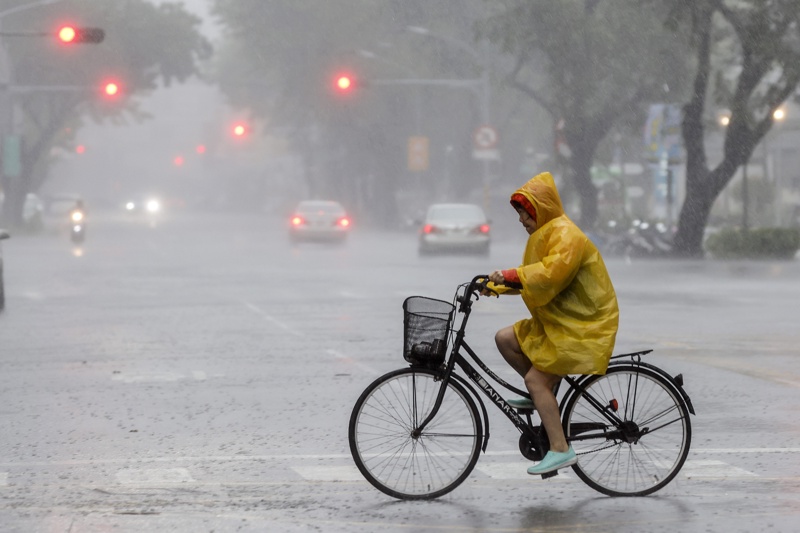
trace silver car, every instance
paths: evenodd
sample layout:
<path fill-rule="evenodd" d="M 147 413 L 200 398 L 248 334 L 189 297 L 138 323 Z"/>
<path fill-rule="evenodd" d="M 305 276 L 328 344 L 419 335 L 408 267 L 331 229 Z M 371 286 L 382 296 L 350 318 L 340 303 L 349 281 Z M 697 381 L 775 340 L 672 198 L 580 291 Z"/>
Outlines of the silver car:
<path fill-rule="evenodd" d="M 482 208 L 478 205 L 472 204 L 441 203 L 432 205 L 428 208 L 426 216 L 419 233 L 419 254 L 424 255 L 437 252 L 469 252 L 485 255 L 489 254 L 491 238 L 490 233 L 490 224 Z"/>
<path fill-rule="evenodd" d="M 290 218 L 289 229 L 289 235 L 292 242 L 303 240 L 327 241 L 344 242 L 350 232 L 352 222 L 343 206 L 337 202 L 325 200 L 307 200 L 299 203 Z"/>

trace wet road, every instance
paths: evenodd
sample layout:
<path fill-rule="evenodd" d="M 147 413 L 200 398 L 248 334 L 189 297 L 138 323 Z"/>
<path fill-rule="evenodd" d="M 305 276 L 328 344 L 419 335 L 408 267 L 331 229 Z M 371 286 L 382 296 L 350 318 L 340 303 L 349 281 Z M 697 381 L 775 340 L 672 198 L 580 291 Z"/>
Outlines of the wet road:
<path fill-rule="evenodd" d="M 524 474 L 529 463 L 517 453 L 516 431 L 492 412 L 492 437 L 474 472 L 459 489 L 434 502 L 400 502 L 383 495 L 361 478 L 349 455 L 346 424 L 354 401 L 371 379 L 402 365 L 402 299 L 415 293 L 450 300 L 457 284 L 479 273 L 517 265 L 525 234 L 498 235 L 490 257 L 417 257 L 413 233 L 380 233 L 358 228 L 346 246 L 289 245 L 282 221 L 266 215 L 191 215 L 166 218 L 154 227 L 139 219 L 97 214 L 84 247 L 72 248 L 65 235 L 54 233 L 5 241 L 7 309 L 0 315 L 0 530 L 9 532 L 180 531 L 680 531 L 796 531 L 800 502 L 800 334 L 797 325 L 800 279 L 799 263 L 607 260 L 620 299 L 621 325 L 616 352 L 655 348 L 648 360 L 674 373 L 683 373 L 696 410 L 692 451 L 680 476 L 656 496 L 612 500 L 591 490 L 570 472 L 546 481 Z M 511 379 L 491 345 L 494 331 L 525 314 L 520 301 L 481 299 L 471 320 L 470 344 Z"/>

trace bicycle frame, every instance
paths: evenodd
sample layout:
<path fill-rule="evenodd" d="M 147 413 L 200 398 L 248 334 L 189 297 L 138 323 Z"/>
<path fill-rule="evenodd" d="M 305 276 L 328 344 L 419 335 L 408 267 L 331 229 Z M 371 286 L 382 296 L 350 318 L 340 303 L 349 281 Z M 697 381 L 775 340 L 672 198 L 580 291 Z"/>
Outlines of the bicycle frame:
<path fill-rule="evenodd" d="M 521 433 L 531 439 L 538 439 L 542 433 L 536 433 L 541 426 L 534 426 L 530 417 L 530 412 L 526 413 L 526 420 L 520 417 L 519 411 L 508 404 L 506 400 L 467 359 L 461 352 L 462 348 L 485 374 L 509 391 L 521 396 L 528 396 L 527 392 L 510 385 L 491 370 L 465 341 L 465 333 L 472 306 L 472 296 L 480 285 L 478 281 L 487 276 L 476 276 L 466 287 L 462 296 L 456 295 L 456 300 L 459 304 L 458 312 L 464 314 L 461 323 L 455 333 L 455 337 L 446 366 L 442 374 L 442 384 L 431 412 L 411 433 L 419 435 L 438 412 L 448 383 L 453 378 L 470 390 L 481 405 L 485 428 L 482 449 L 485 453 L 490 434 L 488 414 L 484 402 L 467 380 L 454 372 L 456 364 L 475 385 L 511 422 Z M 560 404 L 561 410 L 572 395 L 582 393 L 587 400 L 616 430 L 609 431 L 605 426 L 590 425 L 577 435 L 568 436 L 568 441 L 595 439 L 600 436 L 610 438 L 621 438 L 622 434 L 620 427 L 624 421 L 616 414 L 614 405 L 604 405 L 581 385 L 589 376 L 576 377 L 564 376 L 569 388 Z M 657 367 L 641 362 L 641 356 L 652 351 L 651 349 L 612 357 L 611 365 L 625 364 L 634 367 L 645 367 L 655 371 L 667 378 L 674 388 L 686 401 L 689 411 L 694 415 L 694 409 L 688 396 L 682 386 L 682 376 L 670 376 Z M 631 358 L 631 362 L 621 362 L 620 358 Z M 555 394 L 559 390 L 556 385 Z M 593 431 L 601 431 L 599 435 Z"/>
<path fill-rule="evenodd" d="M 472 295 L 478 285 L 478 280 L 487 278 L 485 276 L 476 276 L 465 288 L 463 296 L 455 296 L 460 305 L 458 310 L 463 316 L 460 326 L 455 332 L 455 338 L 442 378 L 442 385 L 430 414 L 418 426 L 413 433 L 420 434 L 431 420 L 436 416 L 441 405 L 447 384 L 453 378 L 467 387 L 479 401 L 481 406 L 486 429 L 484 435 L 482 448 L 485 453 L 490 434 L 488 414 L 484 402 L 476 393 L 474 388 L 462 377 L 454 373 L 456 363 L 467 376 L 511 422 L 521 433 L 533 438 L 536 437 L 535 430 L 538 426 L 533 425 L 528 414 L 527 420 L 523 420 L 515 409 L 509 405 L 503 396 L 491 386 L 481 373 L 477 371 L 461 353 L 462 348 L 486 374 L 506 389 L 524 397 L 529 394 L 509 384 L 490 369 L 466 342 L 464 338 L 472 306 Z"/>

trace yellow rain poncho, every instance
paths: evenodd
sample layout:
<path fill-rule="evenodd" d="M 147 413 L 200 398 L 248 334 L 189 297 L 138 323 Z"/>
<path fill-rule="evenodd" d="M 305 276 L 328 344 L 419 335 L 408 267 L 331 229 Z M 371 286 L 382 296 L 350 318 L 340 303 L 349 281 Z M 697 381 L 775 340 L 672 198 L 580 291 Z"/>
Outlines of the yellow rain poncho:
<path fill-rule="evenodd" d="M 538 370 L 555 375 L 578 374 L 605 374 L 612 352 L 618 327 L 619 312 L 614 289 L 599 251 L 583 232 L 565 214 L 551 173 L 542 173 L 531 179 L 513 195 L 521 194 L 536 211 L 537 229 L 530 235 L 524 252 L 522 265 L 515 270 L 522 285 L 521 296 L 532 316 L 514 324 L 514 331 L 522 350 Z M 500 293 L 518 292 L 501 286 L 491 288 Z M 526 203 L 512 200 L 512 204 L 522 206 Z"/>

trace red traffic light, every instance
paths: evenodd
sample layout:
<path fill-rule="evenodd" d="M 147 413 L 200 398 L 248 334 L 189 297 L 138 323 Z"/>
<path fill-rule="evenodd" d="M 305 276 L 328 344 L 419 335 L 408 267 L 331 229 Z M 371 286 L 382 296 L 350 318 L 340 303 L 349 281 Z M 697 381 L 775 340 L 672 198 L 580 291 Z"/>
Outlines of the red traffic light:
<path fill-rule="evenodd" d="M 237 122 L 232 126 L 231 131 L 232 135 L 236 138 L 243 138 L 249 133 L 249 129 L 246 123 L 242 122 Z"/>
<path fill-rule="evenodd" d="M 352 81 L 350 77 L 343 75 L 338 78 L 336 82 L 337 88 L 342 91 L 346 91 L 350 89 L 352 85 Z"/>
<path fill-rule="evenodd" d="M 107 82 L 103 87 L 103 91 L 106 96 L 111 97 L 115 97 L 119 94 L 120 90 L 118 83 L 114 82 Z"/>
<path fill-rule="evenodd" d="M 346 72 L 341 72 L 335 75 L 332 81 L 333 88 L 335 92 L 342 95 L 346 95 L 350 94 L 360 86 L 360 82 L 352 73 L 344 71 Z"/>
<path fill-rule="evenodd" d="M 69 43 L 73 42 L 76 36 L 76 32 L 74 27 L 70 26 L 63 26 L 58 32 L 58 37 L 60 41 L 65 43 Z"/>
<path fill-rule="evenodd" d="M 57 35 L 58 39 L 63 43 L 67 44 L 78 43 L 99 43 L 103 41 L 105 36 L 104 30 L 100 28 L 80 28 L 69 25 L 65 25 L 58 30 Z"/>

